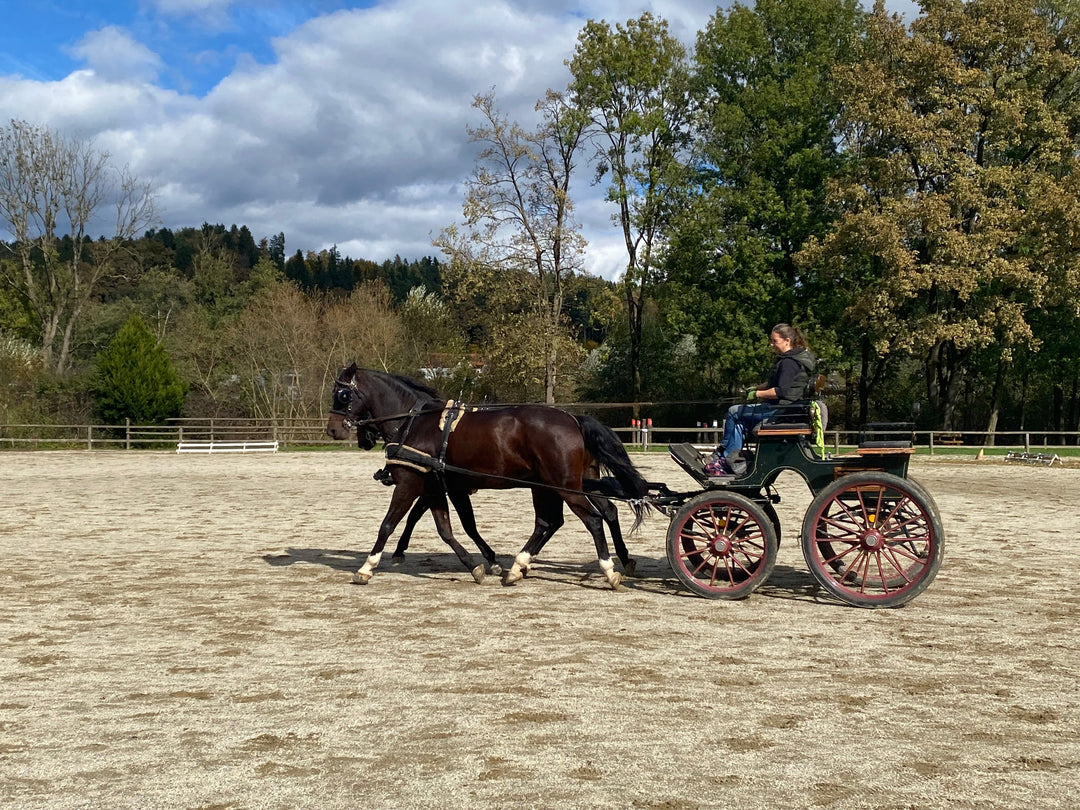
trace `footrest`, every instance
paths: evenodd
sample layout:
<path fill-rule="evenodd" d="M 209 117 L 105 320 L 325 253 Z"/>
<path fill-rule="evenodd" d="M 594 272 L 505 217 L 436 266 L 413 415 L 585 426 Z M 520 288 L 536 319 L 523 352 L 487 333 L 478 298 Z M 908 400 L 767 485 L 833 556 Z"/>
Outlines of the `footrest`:
<path fill-rule="evenodd" d="M 690 475 L 704 485 L 711 478 L 705 470 L 698 450 L 690 443 L 669 444 L 669 453 L 672 459 Z"/>

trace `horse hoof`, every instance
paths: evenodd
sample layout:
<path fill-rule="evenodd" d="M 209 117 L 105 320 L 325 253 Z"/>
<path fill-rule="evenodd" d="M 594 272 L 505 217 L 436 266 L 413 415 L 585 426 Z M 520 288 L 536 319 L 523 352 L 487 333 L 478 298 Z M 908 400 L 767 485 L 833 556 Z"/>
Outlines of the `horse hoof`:
<path fill-rule="evenodd" d="M 391 558 L 391 565 L 399 565 L 403 563 L 405 559 L 404 553 L 400 555 L 393 555 Z"/>
<path fill-rule="evenodd" d="M 608 576 L 608 580 L 612 590 L 619 590 L 621 584 L 622 578 L 618 572 L 612 571 Z"/>
<path fill-rule="evenodd" d="M 520 570 L 511 569 L 504 574 L 502 582 L 504 586 L 512 585 L 522 580 L 523 576 Z"/>
<path fill-rule="evenodd" d="M 364 574 L 358 571 L 353 574 L 352 579 L 353 584 L 367 584 L 371 578 L 372 575 L 370 573 Z"/>
<path fill-rule="evenodd" d="M 636 561 L 633 559 L 628 559 L 623 566 L 623 573 L 627 576 L 632 577 L 636 575 Z"/>
<path fill-rule="evenodd" d="M 485 571 L 483 565 L 477 565 L 471 572 L 475 582 L 478 584 L 482 583 L 485 577 Z"/>
<path fill-rule="evenodd" d="M 494 563 L 490 566 L 489 573 L 494 576 L 500 577 L 504 574 L 504 570 L 498 563 Z"/>

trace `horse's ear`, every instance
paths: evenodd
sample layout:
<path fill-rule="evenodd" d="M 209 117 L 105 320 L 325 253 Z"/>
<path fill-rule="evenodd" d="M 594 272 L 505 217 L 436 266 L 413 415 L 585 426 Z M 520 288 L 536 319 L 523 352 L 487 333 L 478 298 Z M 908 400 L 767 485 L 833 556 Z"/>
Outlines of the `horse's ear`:
<path fill-rule="evenodd" d="M 344 370 L 343 374 L 354 375 L 357 369 L 357 365 L 354 359 Z"/>

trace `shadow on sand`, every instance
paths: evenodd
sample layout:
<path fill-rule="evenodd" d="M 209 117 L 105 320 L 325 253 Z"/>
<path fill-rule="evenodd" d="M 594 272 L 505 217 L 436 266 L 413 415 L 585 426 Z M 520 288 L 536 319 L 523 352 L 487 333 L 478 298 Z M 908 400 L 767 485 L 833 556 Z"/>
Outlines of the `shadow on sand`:
<path fill-rule="evenodd" d="M 750 598 L 761 597 L 844 606 L 820 590 L 808 570 L 778 563 L 767 582 L 758 588 Z M 593 590 L 611 590 L 597 564 L 575 560 L 547 559 L 539 557 L 534 560 L 526 581 L 546 582 L 568 584 Z M 406 553 L 403 560 L 396 562 L 385 554 L 379 570 L 422 579 L 471 577 L 453 553 Z M 640 556 L 636 558 L 636 574 L 623 578 L 621 587 L 626 590 L 668 596 L 699 598 L 687 591 L 674 576 L 666 560 Z M 351 573 L 356 571 L 366 559 L 366 553 L 348 550 L 319 548 L 287 548 L 283 553 L 263 555 L 263 560 L 272 567 L 282 567 L 302 563 L 320 565 L 339 571 Z M 499 559 L 505 570 L 512 564 L 512 558 Z"/>

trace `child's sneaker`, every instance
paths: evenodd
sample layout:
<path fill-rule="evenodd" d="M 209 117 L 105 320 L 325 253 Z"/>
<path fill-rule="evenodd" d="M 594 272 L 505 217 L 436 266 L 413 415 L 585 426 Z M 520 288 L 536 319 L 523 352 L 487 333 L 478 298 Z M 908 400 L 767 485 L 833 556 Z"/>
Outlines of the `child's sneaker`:
<path fill-rule="evenodd" d="M 732 473 L 724 459 L 718 456 L 713 456 L 704 466 L 705 472 L 711 477 L 730 476 Z"/>

